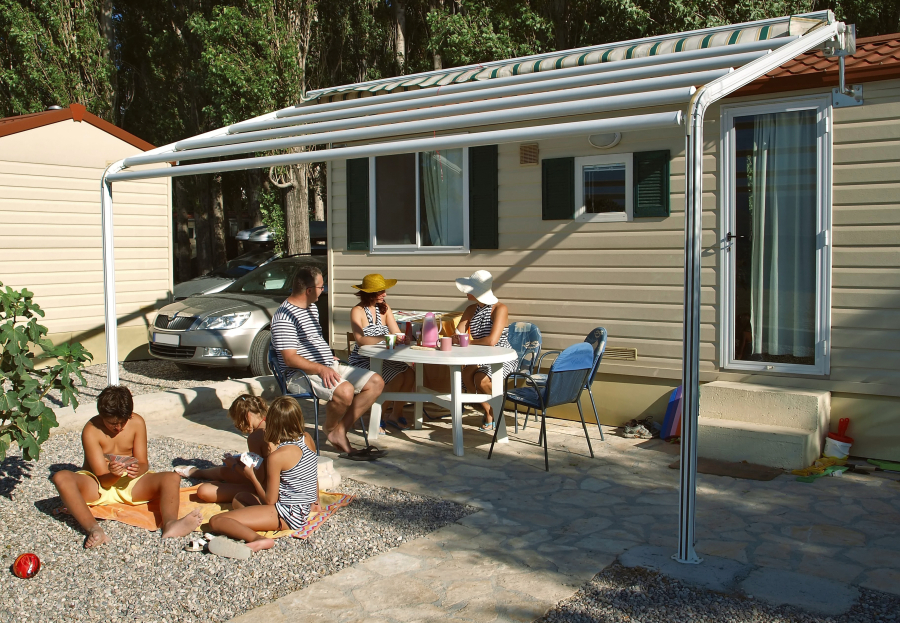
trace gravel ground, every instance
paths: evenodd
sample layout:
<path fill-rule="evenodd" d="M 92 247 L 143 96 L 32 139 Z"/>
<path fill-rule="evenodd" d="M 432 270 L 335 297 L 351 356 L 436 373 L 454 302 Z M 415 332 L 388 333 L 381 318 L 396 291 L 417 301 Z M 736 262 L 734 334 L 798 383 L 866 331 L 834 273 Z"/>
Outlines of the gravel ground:
<path fill-rule="evenodd" d="M 180 368 L 173 362 L 154 359 L 143 361 L 128 361 L 120 364 L 120 383 L 127 386 L 133 395 L 153 393 L 173 389 L 203 386 L 209 383 L 250 377 L 250 371 L 240 368 L 210 368 L 191 366 Z M 78 400 L 80 404 L 96 402 L 97 397 L 107 384 L 107 367 L 105 363 L 84 368 L 84 377 L 88 384 L 85 388 L 76 379 L 76 385 L 79 390 Z M 47 395 L 53 406 L 60 406 L 59 391 L 54 391 Z"/>
<path fill-rule="evenodd" d="M 102 526 L 113 542 L 96 550 L 83 550 L 84 535 L 71 516 L 49 514 L 61 505 L 49 476 L 60 469 L 74 469 L 81 465 L 82 453 L 79 434 L 54 436 L 43 445 L 40 461 L 26 463 L 13 454 L 0 464 L 0 567 L 0 588 L 0 622 L 109 621 L 223 621 L 308 585 L 339 570 L 452 523 L 476 511 L 471 507 L 344 479 L 339 490 L 357 497 L 349 506 L 340 509 L 315 533 L 305 541 L 288 537 L 277 540 L 274 548 L 254 555 L 247 562 L 182 551 L 189 538 L 160 540 L 159 534 L 107 520 Z M 167 438 L 149 440 L 150 469 L 163 472 L 177 465 L 213 466 L 220 458 L 222 450 Z M 35 552 L 43 562 L 40 572 L 31 580 L 18 579 L 8 570 L 18 553 Z"/>
<path fill-rule="evenodd" d="M 616 563 L 597 575 L 572 597 L 557 604 L 537 623 L 615 623 L 622 622 L 659 623 L 695 622 L 736 623 L 894 623 L 900 621 L 900 598 L 865 589 L 860 589 L 860 601 L 846 614 L 836 618 L 811 614 L 791 607 L 776 607 L 744 596 L 723 594 L 687 585 L 652 571 L 640 568 L 627 568 Z"/>

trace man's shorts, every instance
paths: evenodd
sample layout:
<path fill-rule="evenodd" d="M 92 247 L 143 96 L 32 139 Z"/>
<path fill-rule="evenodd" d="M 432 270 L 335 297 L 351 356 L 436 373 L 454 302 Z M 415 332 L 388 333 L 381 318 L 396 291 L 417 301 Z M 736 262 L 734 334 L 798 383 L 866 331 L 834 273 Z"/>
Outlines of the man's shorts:
<path fill-rule="evenodd" d="M 133 500 L 132 493 L 134 487 L 141 478 L 148 473 L 153 473 L 149 471 L 134 479 L 124 476 L 114 483 L 109 489 L 105 489 L 101 486 L 98 477 L 91 472 L 86 470 L 82 470 L 75 473 L 86 475 L 94 479 L 97 483 L 100 496 L 97 500 L 91 502 L 87 502 L 87 506 L 99 506 L 113 504 L 139 505 L 147 503 L 150 500 L 139 501 Z"/>
<path fill-rule="evenodd" d="M 342 379 L 341 383 L 348 382 L 354 387 L 354 394 L 358 394 L 375 373 L 370 370 L 347 365 L 335 361 L 331 366 Z M 327 389 L 318 375 L 308 375 L 313 387 L 313 392 L 316 397 L 327 402 L 333 398 L 333 393 L 337 386 Z M 296 374 L 287 381 L 287 389 L 289 393 L 307 393 L 309 389 L 303 375 Z"/>

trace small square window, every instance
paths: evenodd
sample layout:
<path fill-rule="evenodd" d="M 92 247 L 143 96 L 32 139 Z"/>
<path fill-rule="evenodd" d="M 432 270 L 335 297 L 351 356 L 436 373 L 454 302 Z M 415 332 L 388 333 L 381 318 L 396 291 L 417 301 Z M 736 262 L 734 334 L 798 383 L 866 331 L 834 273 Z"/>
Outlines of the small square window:
<path fill-rule="evenodd" d="M 575 216 L 577 220 L 588 222 L 628 221 L 632 219 L 632 177 L 631 154 L 616 154 L 579 158 L 575 158 L 575 195 L 576 205 Z"/>

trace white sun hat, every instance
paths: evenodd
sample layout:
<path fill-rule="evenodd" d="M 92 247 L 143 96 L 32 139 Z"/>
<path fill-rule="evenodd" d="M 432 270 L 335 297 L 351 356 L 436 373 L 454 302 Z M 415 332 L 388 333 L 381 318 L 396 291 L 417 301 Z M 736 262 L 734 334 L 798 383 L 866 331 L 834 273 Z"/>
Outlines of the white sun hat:
<path fill-rule="evenodd" d="M 488 305 L 496 304 L 499 301 L 492 291 L 492 286 L 493 278 L 490 272 L 483 270 L 478 270 L 469 277 L 456 279 L 457 288 L 462 292 L 466 294 L 472 294 L 478 302 Z"/>

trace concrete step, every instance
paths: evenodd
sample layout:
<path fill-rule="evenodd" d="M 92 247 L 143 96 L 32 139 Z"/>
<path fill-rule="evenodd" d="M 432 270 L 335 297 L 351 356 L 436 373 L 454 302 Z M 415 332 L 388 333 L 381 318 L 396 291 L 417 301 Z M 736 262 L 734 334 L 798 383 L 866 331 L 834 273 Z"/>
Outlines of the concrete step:
<path fill-rule="evenodd" d="M 722 381 L 716 381 L 700 386 L 700 415 L 705 418 L 766 425 L 794 429 L 819 432 L 823 435 L 827 432 L 830 420 L 830 392 Z"/>
<path fill-rule="evenodd" d="M 823 432 L 804 430 L 788 427 L 703 417 L 699 417 L 698 453 L 700 457 L 736 462 L 742 461 L 790 470 L 808 467 L 820 456 Z"/>

